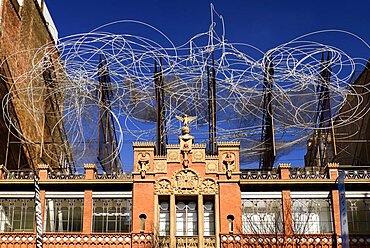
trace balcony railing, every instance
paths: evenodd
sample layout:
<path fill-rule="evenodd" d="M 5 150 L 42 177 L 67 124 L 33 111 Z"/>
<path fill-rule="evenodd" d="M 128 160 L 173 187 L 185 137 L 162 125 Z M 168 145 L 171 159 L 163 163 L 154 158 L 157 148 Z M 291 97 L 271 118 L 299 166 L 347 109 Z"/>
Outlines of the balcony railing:
<path fill-rule="evenodd" d="M 221 236 L 221 248 L 242 247 L 259 247 L 263 248 L 272 247 L 294 247 L 298 248 L 309 247 L 341 247 L 341 238 L 331 234 L 311 234 L 293 235 L 289 236 L 281 234 L 240 234 L 242 235 L 234 234 L 226 234 Z M 350 248 L 370 247 L 370 235 L 358 235 L 354 234 L 350 236 Z"/>
<path fill-rule="evenodd" d="M 322 169 L 316 169 L 298 168 L 290 168 L 290 178 L 293 179 L 324 179 L 328 178 L 328 172 Z"/>
<path fill-rule="evenodd" d="M 48 178 L 51 179 L 85 179 L 85 174 L 71 173 L 54 172 L 49 172 L 48 174 Z"/>
<path fill-rule="evenodd" d="M 132 179 L 132 174 L 130 173 L 118 173 L 114 172 L 110 174 L 105 173 L 101 174 L 95 174 L 95 179 Z"/>
<path fill-rule="evenodd" d="M 244 170 L 241 175 L 241 179 L 279 179 L 280 177 L 276 170 L 269 171 L 251 170 Z"/>
<path fill-rule="evenodd" d="M 98 247 L 114 245 L 118 245 L 121 247 L 146 248 L 153 247 L 153 234 L 142 233 L 138 234 L 134 233 L 122 234 L 94 234 L 72 233 L 45 233 L 43 236 L 43 244 L 49 247 L 67 246 L 68 247 L 80 247 L 84 246 L 89 247 Z M 16 245 L 23 248 L 35 248 L 35 233 L 1 233 L 0 243 L 6 247 Z"/>
<path fill-rule="evenodd" d="M 120 233 L 114 234 L 110 233 L 104 234 L 62 233 L 45 233 L 43 236 L 43 244 L 47 247 L 60 247 L 64 246 L 71 247 L 96 247 L 115 246 L 131 248 L 170 247 L 170 241 L 169 237 L 160 237 L 158 240 L 164 243 L 159 243 L 153 239 L 153 235 L 148 233 Z M 309 247 L 341 247 L 341 238 L 331 234 L 315 234 L 295 235 L 287 236 L 280 234 L 220 234 L 221 248 L 249 247 L 294 247 L 298 248 Z M 35 233 L 0 233 L 0 240 L 1 247 L 12 247 L 35 248 Z M 181 248 L 196 248 L 201 247 L 198 243 L 198 236 L 183 236 L 181 237 L 176 237 L 176 247 Z M 350 248 L 370 247 L 370 235 L 358 235 L 354 234 L 350 236 Z M 204 237 L 204 248 L 212 248 L 216 247 L 215 236 L 210 237 Z"/>
<path fill-rule="evenodd" d="M 332 247 L 336 240 L 334 239 L 332 234 L 303 235 L 296 235 L 288 236 L 280 234 L 248 234 L 236 235 L 229 234 L 227 235 L 221 235 L 221 247 L 298 247 Z"/>
<path fill-rule="evenodd" d="M 16 170 L 18 171 L 5 171 L 3 176 L 5 180 L 6 179 L 33 179 L 34 175 L 35 174 L 31 171 L 22 171 Z"/>
<path fill-rule="evenodd" d="M 182 236 L 180 237 L 176 237 L 176 247 L 179 248 L 198 248 L 198 237 L 196 236 Z"/>
<path fill-rule="evenodd" d="M 366 170 L 344 170 L 346 180 L 347 179 L 370 179 L 370 171 Z"/>

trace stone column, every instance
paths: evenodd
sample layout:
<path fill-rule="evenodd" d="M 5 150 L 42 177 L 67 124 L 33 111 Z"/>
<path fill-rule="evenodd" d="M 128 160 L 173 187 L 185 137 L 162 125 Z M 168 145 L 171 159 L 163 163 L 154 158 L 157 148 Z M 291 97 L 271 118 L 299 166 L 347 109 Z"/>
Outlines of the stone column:
<path fill-rule="evenodd" d="M 158 195 L 155 194 L 154 197 L 154 220 L 153 218 L 154 224 L 153 222 L 154 230 L 154 234 L 157 235 L 159 234 L 159 204 Z"/>
<path fill-rule="evenodd" d="M 219 220 L 220 216 L 219 201 L 219 197 L 217 193 L 215 196 L 215 238 L 216 246 L 214 247 L 219 248 L 220 246 L 220 222 Z"/>
<path fill-rule="evenodd" d="M 203 195 L 199 194 L 198 197 L 198 233 L 198 239 L 199 247 L 203 247 L 204 245 L 204 217 L 203 200 Z"/>
<path fill-rule="evenodd" d="M 176 207 L 175 196 L 176 195 L 172 194 L 170 196 L 170 247 L 176 247 Z"/>

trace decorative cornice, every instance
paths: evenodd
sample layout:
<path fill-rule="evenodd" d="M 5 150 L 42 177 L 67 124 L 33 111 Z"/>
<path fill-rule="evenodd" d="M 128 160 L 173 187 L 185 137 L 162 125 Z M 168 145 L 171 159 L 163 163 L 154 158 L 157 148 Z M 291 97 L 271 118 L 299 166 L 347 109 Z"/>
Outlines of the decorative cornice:
<path fill-rule="evenodd" d="M 85 170 L 89 169 L 93 169 L 93 170 L 97 171 L 97 167 L 96 164 L 84 164 L 84 168 Z"/>
<path fill-rule="evenodd" d="M 193 144 L 192 148 L 195 149 L 205 149 L 206 148 L 206 144 L 202 144 L 201 143 L 197 144 Z"/>
<path fill-rule="evenodd" d="M 329 163 L 325 166 L 329 169 L 338 169 L 339 167 L 339 163 Z"/>
<path fill-rule="evenodd" d="M 208 160 L 218 160 L 218 155 L 206 155 L 205 159 Z"/>
<path fill-rule="evenodd" d="M 134 148 L 137 147 L 141 147 L 154 148 L 155 146 L 155 142 L 133 142 L 133 146 Z"/>
<path fill-rule="evenodd" d="M 48 170 L 50 168 L 48 164 L 38 164 L 37 167 L 39 170 Z"/>
<path fill-rule="evenodd" d="M 278 169 L 290 169 L 291 168 L 291 164 L 287 163 L 281 163 L 278 165 Z"/>
<path fill-rule="evenodd" d="M 167 144 L 166 147 L 168 149 L 179 149 L 180 147 L 180 145 L 178 144 Z"/>
<path fill-rule="evenodd" d="M 238 141 L 228 141 L 224 142 L 217 142 L 217 146 L 220 147 L 238 147 L 240 146 L 240 142 Z"/>
<path fill-rule="evenodd" d="M 154 160 L 166 160 L 167 159 L 166 155 L 155 155 L 154 158 Z"/>

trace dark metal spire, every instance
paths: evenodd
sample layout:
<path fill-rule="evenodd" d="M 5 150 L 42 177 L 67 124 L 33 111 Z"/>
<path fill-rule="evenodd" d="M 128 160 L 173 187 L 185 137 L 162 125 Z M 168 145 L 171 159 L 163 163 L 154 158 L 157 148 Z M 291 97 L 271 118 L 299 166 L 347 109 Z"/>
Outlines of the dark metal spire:
<path fill-rule="evenodd" d="M 214 52 L 212 52 L 211 73 L 207 64 L 208 87 L 208 110 L 209 116 L 208 114 L 209 121 L 208 119 L 209 125 L 209 153 L 213 155 L 216 154 L 216 148 L 217 150 L 216 143 L 216 72 L 214 64 Z"/>
<path fill-rule="evenodd" d="M 113 172 L 117 172 L 122 168 L 119 168 L 120 154 L 118 154 L 117 145 L 118 141 L 117 140 L 114 122 L 113 117 L 111 111 L 111 99 L 112 95 L 110 85 L 110 78 L 108 66 L 106 60 L 102 61 L 102 55 L 99 58 L 98 70 L 99 88 L 99 109 L 98 132 L 98 139 L 99 143 L 98 148 L 98 160 L 102 167 L 105 172 L 109 173 Z"/>
<path fill-rule="evenodd" d="M 273 62 L 271 58 L 267 58 L 265 62 L 264 76 L 263 85 L 263 119 L 261 136 L 261 140 L 263 147 L 263 151 L 260 158 L 260 168 L 264 170 L 271 170 L 273 166 L 275 160 L 276 154 L 275 142 L 274 133 L 274 124 L 272 100 L 272 93 L 273 81 L 274 69 Z"/>
<path fill-rule="evenodd" d="M 154 80 L 156 100 L 156 106 L 157 110 L 156 119 L 156 143 L 157 155 L 164 155 L 165 153 L 165 146 L 167 141 L 164 139 L 166 138 L 165 133 L 166 125 L 165 121 L 166 112 L 165 114 L 164 101 L 164 86 L 163 69 L 162 58 L 160 58 L 159 64 L 159 70 L 158 72 L 157 64 L 157 60 L 155 57 L 154 62 Z"/>

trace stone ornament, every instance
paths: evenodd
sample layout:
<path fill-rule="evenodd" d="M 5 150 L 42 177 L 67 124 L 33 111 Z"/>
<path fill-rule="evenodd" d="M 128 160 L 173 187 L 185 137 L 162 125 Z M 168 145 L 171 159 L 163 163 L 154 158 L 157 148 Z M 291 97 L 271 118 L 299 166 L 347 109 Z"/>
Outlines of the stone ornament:
<path fill-rule="evenodd" d="M 164 160 L 160 160 L 158 161 L 154 161 L 154 165 L 156 172 L 166 172 L 166 161 Z"/>
<path fill-rule="evenodd" d="M 183 122 L 184 126 L 185 127 L 189 127 L 189 123 L 192 121 L 196 120 L 197 118 L 197 116 L 189 116 L 186 114 L 181 115 L 183 116 L 176 116 L 176 118 L 182 122 Z"/>
<path fill-rule="evenodd" d="M 206 164 L 206 172 L 209 173 L 213 173 L 217 172 L 217 166 L 218 162 L 217 160 L 215 161 L 207 161 Z"/>
<path fill-rule="evenodd" d="M 191 170 L 181 170 L 174 175 L 174 181 L 175 185 L 174 189 L 176 193 L 185 194 L 189 194 L 196 193 L 200 190 L 198 189 L 199 183 L 199 177 L 196 172 L 195 172 Z"/>
<path fill-rule="evenodd" d="M 193 160 L 193 162 L 204 162 L 205 158 L 205 154 L 204 149 L 200 150 L 198 150 L 194 149 L 192 158 Z"/>
<path fill-rule="evenodd" d="M 235 154 L 231 152 L 226 152 L 222 155 L 223 159 L 222 161 L 223 165 L 224 170 L 225 169 L 227 177 L 230 178 L 231 178 L 232 172 L 233 171 L 235 170 Z"/>
<path fill-rule="evenodd" d="M 167 159 L 168 162 L 180 162 L 179 153 L 179 151 L 177 150 L 168 150 Z"/>
<path fill-rule="evenodd" d="M 218 190 L 216 182 L 212 179 L 211 178 L 207 178 L 205 179 L 204 179 L 201 185 L 201 193 L 204 194 L 214 194 L 218 193 Z"/>
<path fill-rule="evenodd" d="M 172 178 L 170 179 L 164 177 L 157 180 L 155 184 L 155 194 L 182 194 L 184 195 L 189 194 L 218 194 L 218 188 L 216 182 L 211 178 L 203 178 L 205 179 L 200 178 L 198 174 L 194 171 L 189 169 L 183 169 L 176 172 Z"/>
<path fill-rule="evenodd" d="M 148 153 L 142 152 L 138 154 L 138 160 L 137 169 L 140 173 L 142 178 L 145 178 L 146 173 L 150 168 L 150 154 Z"/>
<path fill-rule="evenodd" d="M 171 182 L 170 180 L 166 178 L 162 178 L 157 181 L 155 185 L 155 192 L 158 194 L 171 194 L 173 192 L 172 189 Z"/>
<path fill-rule="evenodd" d="M 193 152 L 192 151 L 192 146 L 194 138 L 190 133 L 190 129 L 189 124 L 190 122 L 195 120 L 198 118 L 195 116 L 189 116 L 185 114 L 180 117 L 181 116 L 176 116 L 176 118 L 182 122 L 183 122 L 184 126 L 181 128 L 182 134 L 179 138 L 180 146 L 180 151 L 183 156 L 183 164 L 184 168 L 188 168 L 190 163 L 188 155 Z"/>

